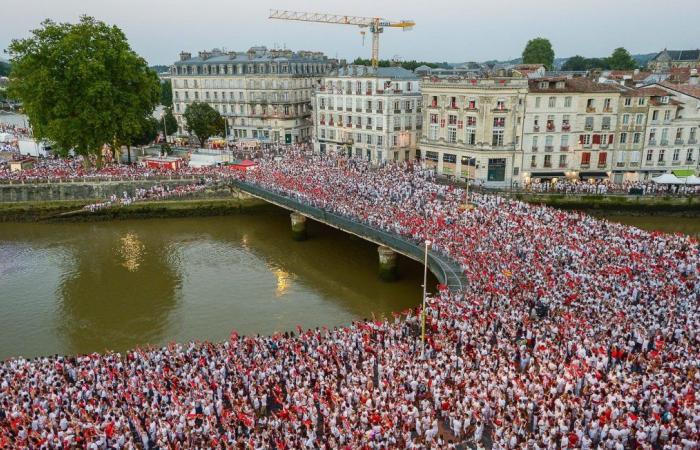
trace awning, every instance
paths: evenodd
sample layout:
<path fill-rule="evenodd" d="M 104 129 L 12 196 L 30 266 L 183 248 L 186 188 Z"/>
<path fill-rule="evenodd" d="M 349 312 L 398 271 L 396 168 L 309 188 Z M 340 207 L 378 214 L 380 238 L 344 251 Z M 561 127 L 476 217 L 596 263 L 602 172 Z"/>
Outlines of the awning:
<path fill-rule="evenodd" d="M 654 178 L 652 178 L 652 181 L 658 184 L 683 184 L 683 180 L 682 180 L 674 175 L 666 173 Z"/>
<path fill-rule="evenodd" d="M 530 174 L 530 178 L 554 178 L 565 177 L 565 173 L 563 172 L 534 172 Z"/>
<path fill-rule="evenodd" d="M 580 171 L 579 176 L 583 181 L 583 179 L 594 178 L 608 178 L 609 176 L 607 172 L 599 172 L 595 171 L 593 172 L 581 172 Z"/>
<path fill-rule="evenodd" d="M 679 169 L 671 171 L 673 174 L 678 177 L 686 177 L 695 175 L 695 174 L 694 170 L 690 169 Z"/>

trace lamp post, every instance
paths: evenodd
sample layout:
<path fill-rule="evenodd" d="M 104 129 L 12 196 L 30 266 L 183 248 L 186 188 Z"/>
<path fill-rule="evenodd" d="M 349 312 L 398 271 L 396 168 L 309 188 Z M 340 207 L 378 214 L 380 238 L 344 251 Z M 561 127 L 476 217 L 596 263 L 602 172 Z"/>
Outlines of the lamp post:
<path fill-rule="evenodd" d="M 427 283 L 428 250 L 431 244 L 431 240 L 425 240 L 424 261 L 424 271 L 423 290 L 423 294 L 421 316 L 421 343 L 422 347 L 421 352 L 421 359 L 424 359 L 425 355 L 425 331 L 426 309 Z"/>

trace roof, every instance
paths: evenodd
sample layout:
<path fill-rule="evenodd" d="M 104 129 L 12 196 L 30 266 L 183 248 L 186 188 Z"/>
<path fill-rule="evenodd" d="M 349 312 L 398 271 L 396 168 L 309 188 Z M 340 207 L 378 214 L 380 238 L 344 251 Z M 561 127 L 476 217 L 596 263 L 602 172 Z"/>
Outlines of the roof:
<path fill-rule="evenodd" d="M 214 50 L 209 52 L 199 52 L 199 55 L 192 57 L 186 52 L 181 53 L 181 59 L 175 62 L 174 65 L 222 64 L 243 63 L 278 62 L 328 62 L 327 57 L 321 53 L 317 52 L 305 52 L 307 51 L 294 52 L 287 50 L 268 50 L 264 47 L 253 47 L 246 52 L 239 52 L 235 51 L 227 52 L 222 52 L 218 50 Z"/>
<path fill-rule="evenodd" d="M 667 96 L 668 92 L 660 88 L 656 87 L 641 87 L 643 88 L 634 89 L 632 88 L 622 91 L 621 95 L 627 97 L 660 97 Z"/>
<path fill-rule="evenodd" d="M 667 82 L 662 82 L 658 84 L 670 90 L 690 96 L 695 98 L 700 99 L 700 85 L 680 84 L 675 84 Z"/>
<path fill-rule="evenodd" d="M 696 49 L 694 50 L 664 50 L 658 53 L 652 60 L 655 60 L 664 53 L 668 54 L 672 61 L 696 61 L 700 60 L 700 49 Z"/>
<path fill-rule="evenodd" d="M 371 77 L 397 79 L 418 80 L 417 74 L 401 67 L 382 67 L 374 68 L 369 66 L 355 65 L 350 65 L 348 66 L 342 67 L 328 74 L 327 77 Z"/>
<path fill-rule="evenodd" d="M 528 82 L 530 92 L 555 93 L 559 92 L 563 93 L 568 92 L 597 93 L 615 93 L 623 91 L 622 87 L 616 84 L 609 84 L 598 83 L 583 77 L 574 78 L 558 77 L 547 77 L 549 78 L 531 79 Z M 564 87 L 557 88 L 557 82 L 565 82 Z M 547 81 L 548 88 L 541 88 L 540 84 Z"/>

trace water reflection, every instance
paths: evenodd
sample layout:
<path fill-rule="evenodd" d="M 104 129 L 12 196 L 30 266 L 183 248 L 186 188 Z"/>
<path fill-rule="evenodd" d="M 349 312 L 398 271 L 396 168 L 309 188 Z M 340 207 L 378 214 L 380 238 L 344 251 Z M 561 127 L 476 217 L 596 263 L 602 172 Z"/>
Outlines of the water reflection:
<path fill-rule="evenodd" d="M 292 280 L 292 276 L 287 272 L 281 269 L 277 268 L 273 269 L 277 282 L 277 286 L 275 294 L 278 298 L 282 296 L 289 290 Z"/>
<path fill-rule="evenodd" d="M 143 237 L 148 243 L 148 252 L 145 245 L 133 230 L 123 231 L 95 225 L 90 232 L 91 236 L 89 245 L 82 245 L 82 240 L 73 247 L 75 265 L 62 279 L 57 291 L 61 307 L 55 322 L 61 336 L 65 336 L 73 352 L 100 351 L 107 349 L 122 349 L 150 343 L 162 342 L 169 327 L 169 314 L 177 305 L 177 293 L 180 283 L 180 276 L 169 263 L 171 259 L 167 253 L 166 242 L 153 230 L 144 230 Z"/>

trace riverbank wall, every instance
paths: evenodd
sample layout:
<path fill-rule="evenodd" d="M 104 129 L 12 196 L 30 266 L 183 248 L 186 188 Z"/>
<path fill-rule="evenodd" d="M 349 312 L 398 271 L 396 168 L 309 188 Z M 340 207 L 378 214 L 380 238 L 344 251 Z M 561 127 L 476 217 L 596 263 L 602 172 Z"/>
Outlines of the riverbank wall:
<path fill-rule="evenodd" d="M 616 195 L 573 195 L 551 194 L 513 193 L 504 195 L 506 196 L 532 204 L 539 204 L 567 210 L 579 210 L 592 213 L 600 213 L 606 215 L 653 215 L 695 217 L 700 217 L 700 197 L 642 196 Z"/>

